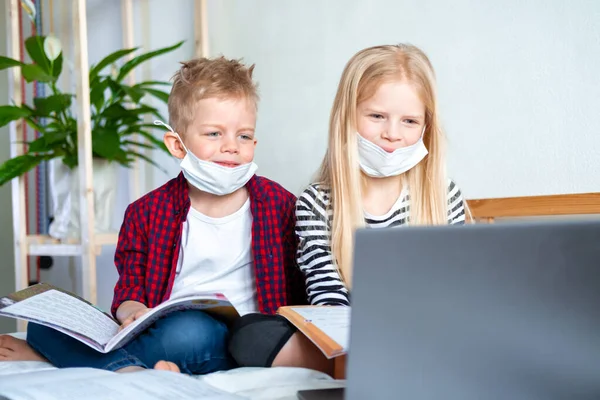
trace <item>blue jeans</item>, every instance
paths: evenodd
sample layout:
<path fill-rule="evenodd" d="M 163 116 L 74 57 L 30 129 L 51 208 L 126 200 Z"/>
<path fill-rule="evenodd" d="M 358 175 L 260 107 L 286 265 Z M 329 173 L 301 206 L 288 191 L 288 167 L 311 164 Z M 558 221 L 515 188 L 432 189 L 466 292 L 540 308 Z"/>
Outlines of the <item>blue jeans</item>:
<path fill-rule="evenodd" d="M 114 371 L 131 366 L 137 366 L 145 368 L 153 368 L 157 361 L 164 360 L 174 362 L 184 374 L 203 374 L 232 368 L 236 365 L 229 356 L 227 350 L 228 329 L 224 323 L 213 318 L 202 311 L 188 310 L 171 313 L 158 320 L 149 328 L 122 348 L 106 353 L 102 353 L 56 330 L 34 323 L 28 323 L 27 341 L 30 346 L 58 368 L 79 367 L 89 367 Z"/>

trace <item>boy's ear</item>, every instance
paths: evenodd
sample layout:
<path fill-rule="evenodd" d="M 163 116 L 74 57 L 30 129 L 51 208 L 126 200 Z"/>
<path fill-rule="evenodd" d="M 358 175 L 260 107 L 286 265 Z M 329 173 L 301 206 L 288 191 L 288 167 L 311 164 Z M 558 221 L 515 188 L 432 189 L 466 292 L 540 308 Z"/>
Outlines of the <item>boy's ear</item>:
<path fill-rule="evenodd" d="M 183 159 L 186 154 L 185 150 L 177 135 L 170 131 L 168 131 L 164 134 L 163 141 L 172 156 L 179 159 Z"/>

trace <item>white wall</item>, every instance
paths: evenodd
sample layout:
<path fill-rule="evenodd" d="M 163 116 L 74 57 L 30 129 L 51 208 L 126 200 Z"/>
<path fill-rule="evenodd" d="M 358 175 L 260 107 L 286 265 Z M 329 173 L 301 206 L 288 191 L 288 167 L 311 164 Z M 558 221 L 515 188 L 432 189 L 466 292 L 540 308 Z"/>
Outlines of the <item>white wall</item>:
<path fill-rule="evenodd" d="M 599 191 L 600 106 L 600 2 L 596 0 L 505 0 L 501 1 L 377 0 L 278 1 L 274 0 L 209 0 L 210 41 L 212 53 L 244 58 L 257 64 L 256 73 L 261 86 L 262 102 L 259 110 L 257 161 L 260 173 L 275 179 L 296 193 L 306 184 L 322 158 L 326 142 L 328 114 L 344 64 L 358 50 L 368 46 L 387 43 L 410 42 L 424 49 L 430 57 L 437 71 L 441 110 L 450 143 L 449 170 L 469 197 L 482 197 Z"/>
<path fill-rule="evenodd" d="M 600 2 L 596 0 L 505 0 L 501 2 L 422 0 L 311 0 L 209 0 L 210 53 L 242 58 L 257 65 L 256 77 L 260 83 L 262 101 L 259 109 L 257 161 L 260 173 L 278 181 L 297 194 L 310 180 L 325 151 L 328 115 L 343 65 L 357 51 L 367 46 L 408 41 L 425 49 L 437 70 L 442 115 L 450 142 L 449 164 L 451 173 L 469 197 L 482 197 L 599 191 L 600 158 L 596 155 L 600 146 L 600 78 Z M 135 44 L 154 49 L 186 39 L 186 44 L 174 53 L 152 61 L 150 67 L 139 71 L 138 78 L 169 79 L 179 66 L 178 62 L 193 57 L 193 0 L 147 0 L 148 9 L 135 0 Z M 87 0 L 90 63 L 122 47 L 120 0 Z M 109 307 L 116 275 L 113 263 L 114 247 L 106 247 L 98 260 L 98 294 L 101 307 Z M 57 260 L 54 268 L 42 274 L 43 279 L 78 292 L 79 263 Z M 178 172 L 176 161 L 157 153 L 153 157 L 168 169 L 167 175 L 151 167 L 143 169 L 141 177 L 144 192 L 156 188 Z M 114 224 L 117 229 L 128 201 L 129 173 L 122 171 Z M 55 1 L 55 25 L 59 31 L 64 26 L 59 9 L 71 6 L 65 1 Z M 0 283 L 13 281 L 8 267 L 0 271 Z M 12 243 L 10 232 L 2 230 L 0 243 Z M 0 205 L 8 202 L 7 188 L 0 188 Z"/>

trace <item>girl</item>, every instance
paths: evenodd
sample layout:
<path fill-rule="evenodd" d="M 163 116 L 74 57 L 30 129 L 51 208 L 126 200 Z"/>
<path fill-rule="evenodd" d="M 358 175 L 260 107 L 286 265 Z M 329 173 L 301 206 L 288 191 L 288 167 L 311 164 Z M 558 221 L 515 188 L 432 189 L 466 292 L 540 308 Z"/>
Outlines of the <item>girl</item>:
<path fill-rule="evenodd" d="M 358 227 L 378 228 L 408 225 L 465 224 L 465 207 L 460 190 L 445 174 L 444 134 L 439 122 L 434 72 L 428 57 L 415 46 L 401 44 L 367 48 L 357 53 L 347 64 L 341 78 L 330 117 L 328 148 L 315 183 L 309 186 L 299 198 L 296 205 L 296 233 L 299 239 L 298 264 L 305 276 L 309 302 L 316 305 L 349 305 L 349 290 L 352 285 L 353 234 Z M 300 366 L 331 372 L 331 365 L 310 342 L 282 317 L 251 314 L 242 318 L 233 333 L 229 347 L 234 358 L 240 365 L 283 366 Z"/>

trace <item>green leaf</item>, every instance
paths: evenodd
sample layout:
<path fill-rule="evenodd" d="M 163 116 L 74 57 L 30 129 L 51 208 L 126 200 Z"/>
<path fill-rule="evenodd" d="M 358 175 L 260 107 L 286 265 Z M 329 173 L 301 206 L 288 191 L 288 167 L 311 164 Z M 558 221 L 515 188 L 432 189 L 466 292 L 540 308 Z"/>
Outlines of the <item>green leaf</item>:
<path fill-rule="evenodd" d="M 90 99 L 91 104 L 95 107 L 97 112 L 101 112 L 100 111 L 104 105 L 105 101 L 105 92 L 108 87 L 108 82 L 105 78 L 100 80 L 96 80 L 93 86 L 91 86 Z"/>
<path fill-rule="evenodd" d="M 155 85 L 159 85 L 170 86 L 171 84 L 171 83 L 163 81 L 145 81 L 134 85 L 133 87 L 137 88 L 138 87 L 143 87 Z"/>
<path fill-rule="evenodd" d="M 15 106 L 0 106 L 0 127 L 7 125 L 9 122 L 30 116 L 31 112 L 27 109 Z"/>
<path fill-rule="evenodd" d="M 119 149 L 119 150 L 115 156 L 114 160 L 126 167 L 131 167 L 133 160 L 127 157 L 127 154 L 123 149 Z"/>
<path fill-rule="evenodd" d="M 34 98 L 34 103 L 35 107 L 36 115 L 43 116 L 49 116 L 53 113 L 59 113 L 67 109 L 71 106 L 72 100 L 73 95 L 69 94 L 57 94 L 46 97 L 38 97 Z"/>
<path fill-rule="evenodd" d="M 44 83 L 56 81 L 56 78 L 51 75 L 47 72 L 42 69 L 39 65 L 35 64 L 29 64 L 21 67 L 21 71 L 23 76 L 28 83 L 35 81 Z"/>
<path fill-rule="evenodd" d="M 131 150 L 126 152 L 127 154 L 132 156 L 136 158 L 139 158 L 153 165 L 165 173 L 167 173 L 166 169 L 165 169 L 161 166 L 155 162 L 155 161 L 144 155 Z"/>
<path fill-rule="evenodd" d="M 127 109 L 124 108 L 121 104 L 117 103 L 115 103 L 106 108 L 100 115 L 104 118 L 109 119 L 118 119 L 123 118 L 123 117 L 128 115 Z"/>
<path fill-rule="evenodd" d="M 140 64 L 152 58 L 172 51 L 180 47 L 184 42 L 182 41 L 172 46 L 163 48 L 140 55 L 134 58 L 123 65 L 120 70 L 116 80 L 119 82 L 125 78 L 128 74 L 133 69 Z"/>
<path fill-rule="evenodd" d="M 144 148 L 154 150 L 155 148 L 154 146 L 144 143 L 130 140 L 127 140 L 122 142 L 122 144 L 124 144 L 141 147 Z"/>
<path fill-rule="evenodd" d="M 119 59 L 129 54 L 138 49 L 138 47 L 135 48 L 119 50 L 107 56 L 103 59 L 96 65 L 90 69 L 89 78 L 91 82 L 103 69 L 109 65 L 114 63 Z"/>
<path fill-rule="evenodd" d="M 47 144 L 46 137 L 42 136 L 37 139 L 33 141 L 28 144 L 28 152 L 35 153 L 44 153 L 48 152 L 52 150 L 52 147 Z"/>
<path fill-rule="evenodd" d="M 139 130 L 135 132 L 129 132 L 125 134 L 122 134 L 122 137 L 126 137 L 137 134 L 145 138 L 151 143 L 155 146 L 153 147 L 156 148 L 170 155 L 170 153 L 162 140 L 159 139 L 150 133 L 142 130 Z"/>
<path fill-rule="evenodd" d="M 160 125 L 153 124 L 147 123 L 141 123 L 143 124 L 133 125 L 129 127 L 128 128 L 126 132 L 133 133 L 137 133 L 138 130 L 142 128 L 147 128 L 156 129 L 160 131 L 162 133 L 164 133 L 166 129 L 164 126 Z"/>
<path fill-rule="evenodd" d="M 29 116 L 25 118 L 26 123 L 34 130 L 40 132 L 44 132 L 45 130 L 45 128 L 41 126 L 35 118 L 36 117 L 30 116 Z"/>
<path fill-rule="evenodd" d="M 113 104 L 104 110 L 101 115 L 105 118 L 110 119 L 117 119 L 128 118 L 126 117 L 137 119 L 141 116 L 147 114 L 151 114 L 162 118 L 162 117 L 156 108 L 145 105 L 142 104 L 140 107 L 128 109 L 119 104 Z"/>
<path fill-rule="evenodd" d="M 129 96 L 134 103 L 139 103 L 143 97 L 145 93 L 141 90 L 125 85 L 121 85 L 121 87 L 125 93 Z"/>
<path fill-rule="evenodd" d="M 119 149 L 121 144 L 119 135 L 115 130 L 109 129 L 97 128 L 92 131 L 92 152 L 101 157 L 109 160 L 113 160 Z"/>
<path fill-rule="evenodd" d="M 168 104 L 169 95 L 170 94 L 156 89 L 148 88 L 143 88 L 142 90 L 151 95 L 157 98 L 162 101 L 166 104 Z"/>
<path fill-rule="evenodd" d="M 163 117 L 158 110 L 154 107 L 149 106 L 145 104 L 141 103 L 138 108 L 132 109 L 128 111 L 133 111 L 136 115 L 143 116 L 147 115 L 145 114 L 150 114 L 162 120 L 164 118 Z"/>
<path fill-rule="evenodd" d="M 120 84 L 109 77 L 104 78 L 108 85 L 113 95 L 113 100 L 116 101 L 121 100 L 126 94 L 121 84 Z"/>
<path fill-rule="evenodd" d="M 73 154 L 68 154 L 63 157 L 63 162 L 67 167 L 71 168 L 71 169 L 76 167 L 78 163 L 77 156 L 77 154 L 75 153 Z"/>
<path fill-rule="evenodd" d="M 51 74 L 54 78 L 58 78 L 60 75 L 62 71 L 63 61 L 63 53 L 61 52 L 58 57 L 58 58 L 53 61 L 52 63 L 52 67 Z"/>
<path fill-rule="evenodd" d="M 52 76 L 52 70 L 50 61 L 47 57 L 44 50 L 44 44 L 45 36 L 32 36 L 25 40 L 25 47 L 28 53 L 31 58 L 41 69 L 44 72 L 50 76 Z"/>
<path fill-rule="evenodd" d="M 48 131 L 50 132 L 45 132 L 42 136 L 43 139 L 44 137 L 45 142 L 48 146 L 52 146 L 56 147 L 56 145 L 63 146 L 69 134 L 69 132 L 65 131 Z"/>
<path fill-rule="evenodd" d="M 36 155 L 27 154 L 18 156 L 8 160 L 0 165 L 0 187 L 15 178 L 22 175 L 36 167 L 41 162 L 53 158 L 53 155 Z"/>
<path fill-rule="evenodd" d="M 13 67 L 27 65 L 21 62 L 7 57 L 1 56 L 0 57 L 0 70 L 2 70 Z"/>

